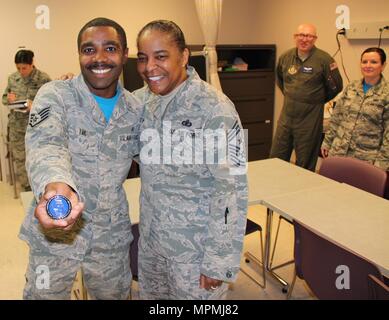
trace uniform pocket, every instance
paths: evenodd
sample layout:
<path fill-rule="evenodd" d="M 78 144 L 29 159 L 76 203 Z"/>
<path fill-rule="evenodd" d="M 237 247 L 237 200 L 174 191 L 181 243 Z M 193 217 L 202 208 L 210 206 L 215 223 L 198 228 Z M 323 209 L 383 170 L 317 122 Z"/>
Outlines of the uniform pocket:
<path fill-rule="evenodd" d="M 133 157 L 137 152 L 138 143 L 135 135 L 129 134 L 122 134 L 118 136 L 117 147 L 117 158 L 120 159 L 129 159 Z"/>
<path fill-rule="evenodd" d="M 80 127 L 76 127 L 74 133 L 73 131 L 71 135 L 69 141 L 69 150 L 73 153 L 80 155 L 88 155 L 93 156 L 98 154 L 98 150 L 97 139 L 95 132 L 89 131 L 84 128 Z"/>

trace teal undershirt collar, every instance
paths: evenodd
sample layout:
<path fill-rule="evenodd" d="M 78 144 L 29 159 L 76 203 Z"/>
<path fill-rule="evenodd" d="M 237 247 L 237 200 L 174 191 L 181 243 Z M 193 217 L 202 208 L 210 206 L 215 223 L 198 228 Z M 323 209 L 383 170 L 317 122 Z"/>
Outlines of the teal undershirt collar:
<path fill-rule="evenodd" d="M 111 98 L 104 98 L 99 96 L 93 95 L 96 101 L 104 115 L 107 123 L 109 122 L 115 106 L 117 102 L 120 95 L 120 91 L 118 90 L 117 90 L 115 95 Z"/>
<path fill-rule="evenodd" d="M 367 84 L 364 80 L 363 83 L 363 90 L 365 95 L 369 89 L 373 87 L 373 85 Z"/>

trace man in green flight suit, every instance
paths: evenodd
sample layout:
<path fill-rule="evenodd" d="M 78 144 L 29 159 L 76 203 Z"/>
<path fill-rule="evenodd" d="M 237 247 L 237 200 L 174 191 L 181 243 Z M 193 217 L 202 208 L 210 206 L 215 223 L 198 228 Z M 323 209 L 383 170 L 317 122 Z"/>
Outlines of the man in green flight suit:
<path fill-rule="evenodd" d="M 277 68 L 277 83 L 284 96 L 284 102 L 270 154 L 270 158 L 278 158 L 289 161 L 294 148 L 296 155 L 296 165 L 314 171 L 319 153 L 323 128 L 323 116 L 324 104 L 334 98 L 343 89 L 343 82 L 336 63 L 328 53 L 315 47 L 315 43 L 317 39 L 316 26 L 309 24 L 302 24 L 297 28 L 297 32 L 294 36 L 296 47 L 289 50 L 280 56 Z"/>

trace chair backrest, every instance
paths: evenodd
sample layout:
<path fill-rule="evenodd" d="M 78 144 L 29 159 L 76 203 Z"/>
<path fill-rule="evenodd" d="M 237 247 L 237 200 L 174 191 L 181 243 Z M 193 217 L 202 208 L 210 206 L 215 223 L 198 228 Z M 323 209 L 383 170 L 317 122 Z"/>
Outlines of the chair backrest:
<path fill-rule="evenodd" d="M 139 224 L 137 223 L 132 225 L 132 234 L 134 239 L 133 240 L 130 246 L 130 266 L 133 279 L 137 281 L 138 279 L 138 251 L 139 231 Z"/>
<path fill-rule="evenodd" d="M 369 281 L 370 299 L 375 300 L 389 300 L 389 287 L 382 281 L 373 275 L 369 274 Z"/>
<path fill-rule="evenodd" d="M 385 193 L 387 177 L 387 172 L 365 161 L 348 157 L 329 157 L 324 159 L 319 170 L 319 174 L 340 182 L 346 183 L 355 187 L 374 194 L 378 196 L 383 197 Z"/>
<path fill-rule="evenodd" d="M 258 231 L 262 231 L 262 227 L 258 224 L 248 218 L 247 217 L 246 228 L 245 235 L 248 235 L 254 232 Z"/>
<path fill-rule="evenodd" d="M 297 275 L 301 278 L 305 280 L 308 285 L 317 298 L 322 299 L 369 299 L 368 279 L 368 275 L 372 274 L 382 281 L 382 277 L 378 269 L 373 263 L 353 252 L 322 237 L 308 227 L 295 220 L 294 222 L 295 236 L 295 251 L 294 255 Z"/>

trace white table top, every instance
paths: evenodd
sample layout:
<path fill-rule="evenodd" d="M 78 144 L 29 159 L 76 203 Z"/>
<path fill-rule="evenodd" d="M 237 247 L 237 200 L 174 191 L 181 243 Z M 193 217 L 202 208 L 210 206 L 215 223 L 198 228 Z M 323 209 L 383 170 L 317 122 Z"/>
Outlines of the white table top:
<path fill-rule="evenodd" d="M 334 185 L 340 183 L 282 160 L 275 158 L 273 159 L 269 159 L 249 162 L 248 167 L 249 201 L 249 205 L 262 204 L 263 200 L 271 196 L 287 194 L 298 191 L 305 190 L 316 187 L 321 187 L 325 185 Z"/>
<path fill-rule="evenodd" d="M 376 264 L 382 273 L 389 277 L 389 201 L 343 183 L 328 185 L 266 198 L 262 203 L 267 207 L 291 220 L 295 219 L 307 225 L 324 237 L 337 243 L 361 255 Z"/>

